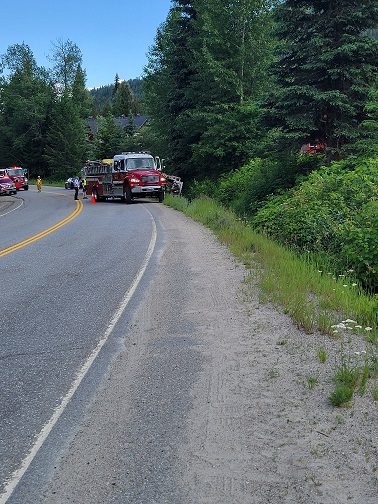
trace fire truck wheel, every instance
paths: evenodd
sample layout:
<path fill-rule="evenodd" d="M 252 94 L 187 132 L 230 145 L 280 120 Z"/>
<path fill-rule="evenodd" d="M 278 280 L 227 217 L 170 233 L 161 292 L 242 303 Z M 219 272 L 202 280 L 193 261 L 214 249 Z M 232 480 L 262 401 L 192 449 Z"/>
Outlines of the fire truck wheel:
<path fill-rule="evenodd" d="M 129 187 L 126 187 L 124 194 L 124 197 L 126 204 L 131 204 L 132 200 L 132 198 L 131 191 Z"/>
<path fill-rule="evenodd" d="M 161 204 L 164 200 L 164 192 L 160 192 L 158 198 L 158 199 Z"/>
<path fill-rule="evenodd" d="M 98 202 L 102 201 L 102 199 L 98 194 L 97 190 L 94 190 L 94 197 L 96 202 Z"/>

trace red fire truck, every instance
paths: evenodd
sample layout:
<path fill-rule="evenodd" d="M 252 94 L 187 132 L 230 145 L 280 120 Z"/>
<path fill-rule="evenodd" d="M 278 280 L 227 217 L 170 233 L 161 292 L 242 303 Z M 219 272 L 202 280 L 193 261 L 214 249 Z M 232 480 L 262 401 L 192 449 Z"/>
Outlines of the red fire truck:
<path fill-rule="evenodd" d="M 164 199 L 166 183 L 166 178 L 162 173 L 159 158 L 154 158 L 149 152 L 124 152 L 114 156 L 113 160 L 93 161 L 88 161 L 83 169 L 83 175 L 86 179 L 87 185 L 87 193 L 92 194 L 97 202 L 111 198 L 119 198 L 129 204 L 133 199 L 149 197 L 156 198 L 161 203 Z"/>
<path fill-rule="evenodd" d="M 10 178 L 15 185 L 17 190 L 23 189 L 28 191 L 28 180 L 27 175 L 25 169 L 20 167 L 14 166 L 3 169 L 0 169 L 0 175 L 6 176 Z"/>

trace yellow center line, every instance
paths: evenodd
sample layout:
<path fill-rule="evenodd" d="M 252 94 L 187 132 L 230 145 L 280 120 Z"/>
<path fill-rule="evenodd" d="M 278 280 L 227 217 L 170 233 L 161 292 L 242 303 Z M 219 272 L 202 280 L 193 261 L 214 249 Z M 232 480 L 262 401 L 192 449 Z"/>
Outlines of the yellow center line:
<path fill-rule="evenodd" d="M 83 203 L 81 200 L 77 200 L 75 210 L 67 217 L 53 226 L 33 236 L 7 248 L 0 250 L 0 258 L 22 248 L 28 245 L 37 241 L 60 228 L 65 225 L 71 221 L 79 215 L 83 209 Z"/>

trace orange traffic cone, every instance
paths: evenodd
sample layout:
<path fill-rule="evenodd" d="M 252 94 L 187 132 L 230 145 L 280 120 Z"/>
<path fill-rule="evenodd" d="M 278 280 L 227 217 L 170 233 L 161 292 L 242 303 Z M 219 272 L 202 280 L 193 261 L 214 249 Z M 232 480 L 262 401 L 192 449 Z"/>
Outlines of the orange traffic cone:
<path fill-rule="evenodd" d="M 96 200 L 93 192 L 92 191 L 91 204 L 95 204 L 96 202 Z"/>

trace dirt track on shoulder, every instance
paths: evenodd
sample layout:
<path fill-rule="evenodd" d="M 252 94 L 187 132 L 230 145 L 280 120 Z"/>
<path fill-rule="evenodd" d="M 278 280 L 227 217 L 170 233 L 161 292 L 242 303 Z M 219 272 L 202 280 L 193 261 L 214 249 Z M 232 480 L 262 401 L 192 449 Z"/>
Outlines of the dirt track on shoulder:
<path fill-rule="evenodd" d="M 246 271 L 206 228 L 163 205 L 159 211 L 166 235 L 166 245 L 160 257 L 156 275 L 147 290 L 133 323 L 126 329 L 122 347 L 84 423 L 79 428 L 46 494 L 46 503 L 78 502 L 83 503 L 121 502 L 131 504 L 284 504 L 337 504 L 341 503 L 376 504 L 378 497 L 378 409 L 369 393 L 356 397 L 352 408 L 334 408 L 327 399 L 332 387 L 333 368 L 340 356 L 340 342 L 317 335 L 308 335 L 298 329 L 288 317 L 260 299 L 257 275 Z M 315 356 L 320 345 L 326 346 L 328 360 L 322 365 Z M 317 383 L 312 390 L 308 384 L 308 377 L 316 377 Z"/>

